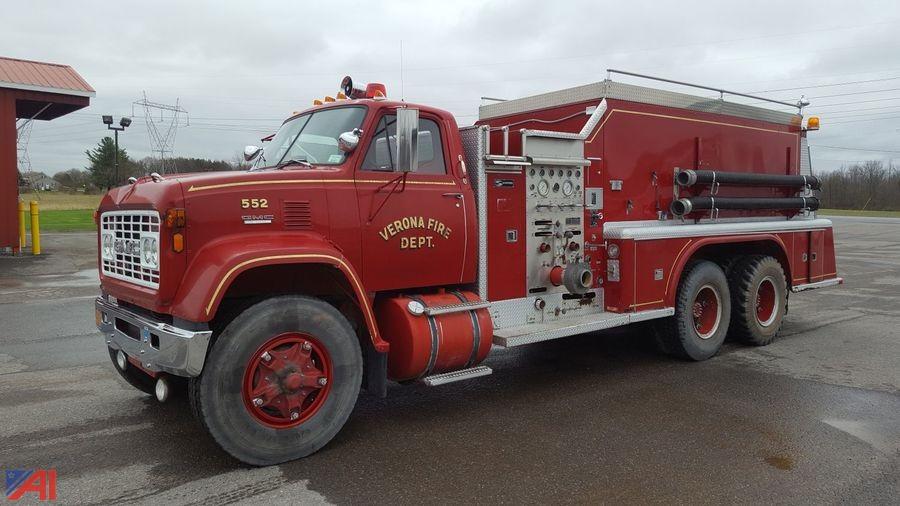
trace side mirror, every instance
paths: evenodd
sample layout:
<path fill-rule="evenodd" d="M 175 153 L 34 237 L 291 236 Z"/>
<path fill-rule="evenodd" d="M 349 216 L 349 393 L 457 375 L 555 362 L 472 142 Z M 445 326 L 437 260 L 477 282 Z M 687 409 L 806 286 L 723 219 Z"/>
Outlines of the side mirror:
<path fill-rule="evenodd" d="M 245 161 L 249 162 L 255 159 L 262 152 L 262 148 L 257 146 L 249 145 L 244 148 L 243 154 Z"/>
<path fill-rule="evenodd" d="M 401 172 L 415 172 L 418 166 L 418 110 L 409 108 L 397 109 L 397 120 L 396 124 L 397 138 L 397 169 Z"/>
<path fill-rule="evenodd" d="M 363 131 L 356 127 L 354 130 L 342 133 L 338 139 L 338 148 L 345 153 L 349 153 L 356 149 Z"/>

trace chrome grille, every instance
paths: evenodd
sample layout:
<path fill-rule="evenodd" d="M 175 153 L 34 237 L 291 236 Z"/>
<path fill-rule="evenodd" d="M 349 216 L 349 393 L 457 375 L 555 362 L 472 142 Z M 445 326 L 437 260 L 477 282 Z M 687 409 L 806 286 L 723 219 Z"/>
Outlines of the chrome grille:
<path fill-rule="evenodd" d="M 149 235 L 155 237 L 158 245 L 160 228 L 160 217 L 158 212 L 147 210 L 137 210 L 135 211 L 114 211 L 101 214 L 100 228 L 102 271 L 104 275 L 154 289 L 159 287 L 160 268 L 149 268 L 141 265 L 141 253 L 140 246 L 143 238 Z M 113 248 L 109 254 L 105 252 L 103 240 L 104 235 L 112 235 L 115 243 L 125 245 L 121 248 Z"/>

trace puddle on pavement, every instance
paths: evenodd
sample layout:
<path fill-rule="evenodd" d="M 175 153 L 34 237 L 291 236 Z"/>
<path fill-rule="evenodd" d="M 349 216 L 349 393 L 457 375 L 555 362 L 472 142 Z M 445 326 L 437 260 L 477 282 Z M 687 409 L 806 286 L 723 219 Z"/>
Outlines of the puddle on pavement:
<path fill-rule="evenodd" d="M 771 466 L 781 470 L 790 470 L 794 468 L 795 463 L 793 458 L 785 456 L 770 456 L 765 458 L 765 462 Z"/>
<path fill-rule="evenodd" d="M 0 288 L 53 288 L 72 287 L 95 286 L 99 285 L 99 277 L 97 268 L 93 268 L 65 274 L 55 274 L 6 278 L 0 279 Z"/>

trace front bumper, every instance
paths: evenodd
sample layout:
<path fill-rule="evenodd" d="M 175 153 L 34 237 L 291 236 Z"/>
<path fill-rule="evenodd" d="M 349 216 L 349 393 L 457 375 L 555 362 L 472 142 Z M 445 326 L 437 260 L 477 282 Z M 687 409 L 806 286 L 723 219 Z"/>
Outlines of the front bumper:
<path fill-rule="evenodd" d="M 209 342 L 212 332 L 207 330 L 199 331 L 187 330 L 148 318 L 121 307 L 117 304 L 102 297 L 98 297 L 95 302 L 98 327 L 103 334 L 108 346 L 117 350 L 121 350 L 129 356 L 140 361 L 143 368 L 155 372 L 164 372 L 178 376 L 193 377 L 201 373 L 204 363 Z"/>

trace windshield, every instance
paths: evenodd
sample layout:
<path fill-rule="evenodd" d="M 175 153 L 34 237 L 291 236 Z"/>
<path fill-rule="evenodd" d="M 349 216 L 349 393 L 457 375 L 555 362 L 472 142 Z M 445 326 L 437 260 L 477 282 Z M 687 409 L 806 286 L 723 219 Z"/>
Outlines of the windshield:
<path fill-rule="evenodd" d="M 283 124 L 271 141 L 265 147 L 262 155 L 257 162 L 257 168 L 271 167 L 293 159 L 321 165 L 337 165 L 344 162 L 346 154 L 338 148 L 338 137 L 343 133 L 360 127 L 366 112 L 366 107 L 355 106 L 326 109 L 299 116 Z"/>

